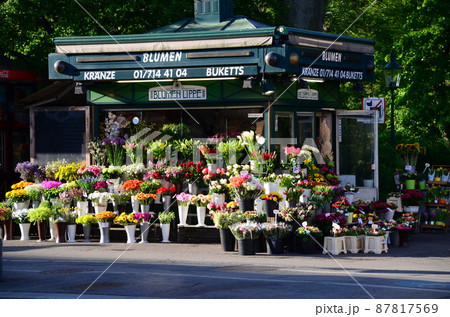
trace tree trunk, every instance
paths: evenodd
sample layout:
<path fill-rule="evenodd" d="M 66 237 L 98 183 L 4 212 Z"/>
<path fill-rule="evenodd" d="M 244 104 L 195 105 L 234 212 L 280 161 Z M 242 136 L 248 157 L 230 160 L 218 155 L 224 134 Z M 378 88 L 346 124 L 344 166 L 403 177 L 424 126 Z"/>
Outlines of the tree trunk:
<path fill-rule="evenodd" d="M 286 5 L 288 6 L 288 10 L 286 10 L 286 25 L 301 29 L 317 31 L 322 31 L 325 13 L 326 0 L 285 0 Z"/>

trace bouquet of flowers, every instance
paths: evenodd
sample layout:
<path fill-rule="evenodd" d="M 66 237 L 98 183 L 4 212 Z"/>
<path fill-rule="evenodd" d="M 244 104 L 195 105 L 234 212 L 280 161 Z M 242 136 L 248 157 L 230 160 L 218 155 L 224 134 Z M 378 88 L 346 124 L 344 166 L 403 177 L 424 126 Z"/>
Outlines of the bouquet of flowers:
<path fill-rule="evenodd" d="M 88 214 L 84 215 L 83 215 L 77 218 L 76 219 L 75 221 L 77 224 L 88 225 L 97 223 L 97 220 L 95 216 Z"/>
<path fill-rule="evenodd" d="M 263 200 L 272 201 L 278 202 L 277 203 L 283 200 L 283 197 L 277 192 L 271 192 L 268 194 L 264 194 L 259 197 Z"/>
<path fill-rule="evenodd" d="M 109 163 L 114 166 L 121 166 L 125 157 L 125 150 L 123 146 L 125 143 L 125 139 L 124 139 L 120 137 L 117 137 L 113 139 L 105 138 L 102 143 L 102 146 L 104 146 Z"/>
<path fill-rule="evenodd" d="M 284 193 L 286 196 L 286 200 L 289 201 L 294 201 L 298 202 L 300 198 L 304 191 L 304 189 L 298 186 L 291 186 L 293 187 L 289 187 Z"/>
<path fill-rule="evenodd" d="M 142 179 L 144 175 L 147 171 L 147 168 L 142 164 L 141 163 L 137 164 L 125 165 L 121 167 L 122 173 L 123 176 L 124 174 L 125 179 L 129 180 L 138 179 Z"/>
<path fill-rule="evenodd" d="M 207 207 L 210 211 L 211 216 L 213 212 L 226 212 L 230 210 L 230 209 L 236 209 L 233 211 L 235 211 L 239 208 L 234 208 L 228 207 L 228 203 L 225 202 L 220 204 L 214 203 L 212 202 L 208 204 Z"/>
<path fill-rule="evenodd" d="M 42 172 L 41 166 L 39 164 L 32 162 L 27 161 L 18 163 L 17 164 L 14 170 L 15 172 L 20 174 L 20 178 L 23 180 L 27 181 L 31 181 L 40 176 L 43 177 Z"/>
<path fill-rule="evenodd" d="M 424 196 L 424 195 L 421 191 L 411 190 L 405 190 L 401 196 L 403 205 L 406 206 L 416 206 L 420 205 L 421 202 Z"/>
<path fill-rule="evenodd" d="M 87 165 L 83 165 L 77 169 L 77 174 L 78 174 L 84 177 L 98 177 L 101 175 L 102 171 L 102 166 L 92 165 L 85 166 Z"/>
<path fill-rule="evenodd" d="M 294 146 L 286 146 L 284 150 L 284 151 L 286 155 L 287 162 L 283 165 L 283 168 L 288 170 L 291 172 L 293 171 L 293 167 L 295 166 L 297 162 L 297 158 L 300 156 L 301 150 L 301 149 Z"/>
<path fill-rule="evenodd" d="M 260 225 L 262 232 L 266 238 L 273 238 L 271 237 L 282 238 L 287 237 L 287 236 L 292 230 L 292 226 L 288 224 L 282 222 L 276 223 L 269 223 L 265 222 Z"/>
<path fill-rule="evenodd" d="M 8 220 L 10 220 L 12 216 L 12 211 L 10 207 L 5 203 L 4 202 L 0 202 L 0 222 Z"/>
<path fill-rule="evenodd" d="M 29 200 L 29 197 L 26 190 L 24 189 L 15 189 L 5 193 L 5 197 L 7 198 L 9 202 L 14 203 L 18 203 L 25 202 Z"/>
<path fill-rule="evenodd" d="M 24 188 L 27 193 L 27 194 L 32 201 L 40 201 L 42 198 L 44 193 L 44 189 L 46 189 L 40 184 L 31 184 L 33 185 L 29 185 Z"/>
<path fill-rule="evenodd" d="M 225 229 L 229 228 L 232 224 L 238 223 L 244 220 L 243 217 L 243 213 L 240 211 L 232 211 L 224 209 L 219 209 L 218 209 L 214 211 L 210 208 L 209 204 L 207 207 L 211 209 L 210 213 L 212 219 L 216 227 L 220 229 Z M 223 208 L 225 208 L 226 205 L 225 202 Z"/>
<path fill-rule="evenodd" d="M 138 223 L 149 223 L 150 221 L 150 219 L 155 218 L 155 214 L 153 213 L 138 212 L 134 214 L 134 216 Z"/>
<path fill-rule="evenodd" d="M 133 213 L 129 214 L 128 214 L 124 212 L 118 216 L 114 218 L 114 223 L 123 225 L 124 226 L 132 225 L 138 223 L 138 221 Z"/>
<path fill-rule="evenodd" d="M 123 172 L 121 168 L 117 167 L 106 167 L 108 168 L 103 168 L 101 171 L 101 173 L 104 179 L 112 179 L 119 178 L 122 174 Z"/>
<path fill-rule="evenodd" d="M 382 229 L 378 228 L 377 229 L 373 228 L 366 228 L 365 231 L 365 235 L 368 236 L 382 236 L 386 235 L 386 231 Z"/>
<path fill-rule="evenodd" d="M 323 234 L 321 230 L 317 227 L 311 226 L 301 226 L 303 227 L 299 227 L 296 231 L 296 235 L 302 238 L 304 241 L 308 239 L 310 236 L 314 238 L 318 238 L 323 236 Z"/>
<path fill-rule="evenodd" d="M 84 178 L 77 179 L 75 182 L 77 187 L 82 189 L 85 195 L 87 195 L 95 191 L 94 184 L 96 184 L 99 180 L 100 179 L 89 177 L 82 177 Z"/>
<path fill-rule="evenodd" d="M 261 232 L 261 229 L 258 223 L 252 222 L 248 222 L 250 223 L 236 223 L 234 224 L 229 227 L 236 239 L 254 239 L 258 238 Z"/>
<path fill-rule="evenodd" d="M 111 194 L 106 192 L 100 192 L 94 191 L 94 192 L 88 195 L 88 199 L 92 201 L 93 203 L 102 204 L 107 204 L 107 203 L 111 198 Z"/>
<path fill-rule="evenodd" d="M 17 183 L 16 183 L 11 186 L 11 189 L 15 190 L 16 189 L 24 189 L 28 186 L 33 185 L 35 184 L 31 182 L 21 181 Z"/>
<path fill-rule="evenodd" d="M 277 156 L 276 152 L 272 152 L 266 151 L 261 154 L 263 164 L 264 164 L 266 168 L 266 172 L 270 173 L 271 172 L 274 170 L 275 166 L 275 160 Z"/>
<path fill-rule="evenodd" d="M 180 206 L 188 206 L 189 204 L 190 199 L 191 195 L 187 193 L 182 192 L 182 193 L 175 195 L 176 200 L 177 199 L 179 207 Z"/>
<path fill-rule="evenodd" d="M 324 207 L 325 203 L 327 202 L 331 202 L 331 201 L 333 197 L 333 191 L 331 186 L 319 185 L 318 185 L 313 188 L 312 193 L 310 200 L 312 202 L 315 204 L 319 207 Z"/>
<path fill-rule="evenodd" d="M 158 218 L 161 224 L 170 224 L 175 218 L 175 214 L 174 212 L 164 213 L 166 212 L 161 212 L 158 214 Z"/>
<path fill-rule="evenodd" d="M 330 233 L 334 223 L 339 224 L 337 225 L 344 226 L 346 223 L 346 217 L 339 213 L 324 213 L 318 215 L 313 218 L 313 224 L 321 229 L 321 230 L 324 234 L 328 234 Z"/>
<path fill-rule="evenodd" d="M 262 183 L 266 183 L 275 182 L 278 178 L 276 174 L 272 173 L 273 174 L 268 174 L 267 176 L 263 177 L 260 179 Z"/>
<path fill-rule="evenodd" d="M 210 190 L 209 193 L 212 194 L 214 193 L 219 194 L 227 194 L 229 191 L 228 184 L 228 180 L 226 179 L 221 179 L 218 181 L 211 181 L 209 186 Z"/>
<path fill-rule="evenodd" d="M 184 179 L 184 174 L 181 167 L 170 167 L 170 166 L 166 168 L 165 173 L 165 180 L 173 184 L 182 183 Z"/>
<path fill-rule="evenodd" d="M 69 190 L 70 195 L 77 201 L 86 201 L 87 197 L 85 194 L 85 192 L 80 188 L 74 188 Z"/>
<path fill-rule="evenodd" d="M 76 220 L 78 216 L 77 210 L 74 208 L 65 207 L 57 209 L 55 217 L 55 222 L 66 222 L 69 224 L 76 224 Z"/>
<path fill-rule="evenodd" d="M 28 212 L 29 214 L 30 209 L 20 209 L 22 210 L 17 210 L 12 213 L 12 219 L 13 219 L 15 223 L 19 224 L 20 223 L 29 223 Z M 0 212 L 1 214 L 1 210 Z"/>
<path fill-rule="evenodd" d="M 111 200 L 117 205 L 126 205 L 126 204 L 130 199 L 132 194 L 127 192 L 119 192 L 111 194 Z"/>
<path fill-rule="evenodd" d="M 213 196 L 209 195 L 197 194 L 199 195 L 191 195 L 189 201 L 189 203 L 194 205 L 198 207 L 206 207 L 211 201 Z"/>
<path fill-rule="evenodd" d="M 217 150 L 213 147 L 207 144 L 208 145 L 200 145 L 198 148 L 204 157 L 206 161 L 209 164 L 214 164 L 218 155 L 218 154 Z"/>
<path fill-rule="evenodd" d="M 206 168 L 202 171 L 203 176 L 203 180 L 208 184 L 209 184 L 213 181 L 219 181 L 222 179 L 226 178 L 225 171 L 225 169 L 219 168 L 216 169 L 216 171 L 211 171 Z"/>
<path fill-rule="evenodd" d="M 226 175 L 229 177 L 237 176 L 243 174 L 242 172 L 247 173 L 251 172 L 250 171 L 250 167 L 247 163 L 247 165 L 243 165 L 235 164 L 233 165 L 229 165 L 227 166 Z"/>
<path fill-rule="evenodd" d="M 405 163 L 405 165 L 416 166 L 418 156 L 420 153 L 424 153 L 426 152 L 426 148 L 425 147 L 421 147 L 419 143 L 415 142 L 416 143 L 408 144 L 398 144 L 395 149 L 399 152 L 403 159 Z"/>
<path fill-rule="evenodd" d="M 148 180 L 140 184 L 140 191 L 142 191 L 144 193 L 156 193 L 159 187 L 161 187 L 161 184 L 157 181 L 155 180 L 149 181 Z"/>
<path fill-rule="evenodd" d="M 314 210 L 314 206 L 311 204 L 300 204 L 299 206 L 295 207 L 285 207 L 280 210 L 280 215 L 285 221 L 290 222 L 294 221 L 300 224 L 306 221 L 312 217 L 312 213 Z"/>
<path fill-rule="evenodd" d="M 168 187 L 162 186 L 157 189 L 157 194 L 164 196 L 164 195 L 168 195 L 172 196 L 175 192 L 176 190 L 174 186 Z"/>
<path fill-rule="evenodd" d="M 152 201 L 157 199 L 157 195 L 152 193 L 144 193 L 142 192 L 135 195 L 135 199 L 139 200 L 140 204 L 143 205 L 150 205 Z"/>
<path fill-rule="evenodd" d="M 246 174 L 244 175 L 234 176 L 229 179 L 231 189 L 237 199 L 254 199 L 258 197 L 262 194 L 263 190 L 262 184 L 258 182 L 253 179 L 251 174 Z"/>
<path fill-rule="evenodd" d="M 140 186 L 143 182 L 143 181 L 136 179 L 132 179 L 134 180 L 127 180 L 122 186 L 122 190 L 126 192 L 128 192 L 134 195 L 136 195 L 140 190 Z"/>
<path fill-rule="evenodd" d="M 299 180 L 297 176 L 290 174 L 285 174 L 287 173 L 279 175 L 277 177 L 279 184 L 280 187 L 289 188 L 292 186 Z"/>
<path fill-rule="evenodd" d="M 247 211 L 243 213 L 243 218 L 249 221 L 254 221 L 260 223 L 267 221 L 267 216 L 264 212 L 260 211 Z"/>
<path fill-rule="evenodd" d="M 261 151 L 262 147 L 265 143 L 265 138 L 259 135 L 255 135 L 254 131 L 243 131 L 240 136 L 236 136 L 239 140 L 243 144 L 250 159 L 255 161 L 255 169 L 259 172 L 261 172 L 262 166 L 262 160 Z"/>
<path fill-rule="evenodd" d="M 74 198 L 72 195 L 73 194 L 69 191 L 64 191 L 59 193 L 59 200 L 64 204 L 70 204 Z"/>
<path fill-rule="evenodd" d="M 350 227 L 352 228 L 345 227 L 344 230 L 346 236 L 357 236 L 364 235 L 365 229 L 360 227 L 354 226 Z"/>
<path fill-rule="evenodd" d="M 97 140 L 92 140 L 87 143 L 87 148 L 92 157 L 93 164 L 96 165 L 104 165 L 106 162 L 106 152 L 104 148 L 103 146 L 102 148 L 102 143 L 100 140 L 96 139 Z"/>
<path fill-rule="evenodd" d="M 235 138 L 236 139 L 228 139 L 230 140 L 220 142 L 218 146 L 218 150 L 221 154 L 223 158 L 225 163 L 228 164 L 238 163 L 244 154 L 244 146 L 240 140 Z"/>
<path fill-rule="evenodd" d="M 184 176 L 183 176 L 187 183 L 192 184 L 198 184 L 203 182 L 203 176 L 202 172 L 205 168 L 204 163 L 202 162 L 198 162 L 194 164 L 191 160 L 190 162 L 186 163 L 181 163 L 180 166 L 181 167 L 184 174 Z"/>

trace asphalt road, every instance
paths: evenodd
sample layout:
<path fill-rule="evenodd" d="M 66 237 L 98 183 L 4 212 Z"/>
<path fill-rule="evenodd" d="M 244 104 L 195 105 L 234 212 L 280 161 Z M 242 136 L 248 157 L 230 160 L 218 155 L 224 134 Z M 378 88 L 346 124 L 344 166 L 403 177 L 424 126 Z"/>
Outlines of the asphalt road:
<path fill-rule="evenodd" d="M 237 252 L 223 252 L 219 244 L 195 244 L 161 243 L 135 244 L 115 243 L 105 244 L 80 242 L 59 244 L 52 242 L 38 243 L 34 240 L 28 241 L 3 241 L 3 279 L 0 283 L 0 298 L 7 299 L 92 299 L 316 299 L 450 299 L 450 235 L 438 232 L 414 234 L 408 248 L 390 247 L 388 254 L 350 254 L 331 257 L 327 255 L 305 255 L 295 254 L 271 255 L 259 253 L 254 256 L 241 256 Z"/>

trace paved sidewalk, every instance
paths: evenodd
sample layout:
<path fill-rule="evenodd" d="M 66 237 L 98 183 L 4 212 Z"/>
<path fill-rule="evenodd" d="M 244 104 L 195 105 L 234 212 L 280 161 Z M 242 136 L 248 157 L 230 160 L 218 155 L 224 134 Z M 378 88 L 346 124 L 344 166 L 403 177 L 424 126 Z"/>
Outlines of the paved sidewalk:
<path fill-rule="evenodd" d="M 332 257 L 320 254 L 314 255 L 287 254 L 273 255 L 259 253 L 253 256 L 241 256 L 236 252 L 222 252 L 220 244 L 201 244 L 157 243 L 139 244 L 113 243 L 105 244 L 80 242 L 57 244 L 53 242 L 38 243 L 34 240 L 26 241 L 15 240 L 3 242 L 3 280 L 0 284 L 0 298 L 76 298 L 90 283 L 103 274 L 102 280 L 82 298 L 336 298 L 369 298 L 362 286 L 375 298 L 450 298 L 450 235 L 440 232 L 414 234 L 408 248 L 390 247 L 388 254 L 344 254 Z M 127 283 L 132 279 L 142 283 L 140 292 Z M 298 293 L 299 284 L 309 283 L 308 292 Z M 267 294 L 267 289 L 279 285 L 274 293 Z M 128 282 L 121 285 L 122 275 L 127 275 Z M 194 284 L 196 291 L 186 293 L 185 287 L 192 288 Z M 218 290 L 217 285 L 223 285 L 225 280 L 229 286 Z M 358 286 L 355 279 L 363 285 Z M 285 286 L 279 288 L 280 283 Z"/>

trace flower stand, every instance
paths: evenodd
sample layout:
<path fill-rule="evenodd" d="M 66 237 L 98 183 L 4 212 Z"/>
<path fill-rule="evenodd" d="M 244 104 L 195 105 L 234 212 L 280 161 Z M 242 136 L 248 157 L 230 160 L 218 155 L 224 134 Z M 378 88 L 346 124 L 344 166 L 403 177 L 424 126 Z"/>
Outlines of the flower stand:
<path fill-rule="evenodd" d="M 147 239 L 150 226 L 150 224 L 145 222 L 140 224 L 140 231 L 141 241 L 138 243 L 143 244 L 148 243 L 148 241 Z"/>
<path fill-rule="evenodd" d="M 10 219 L 8 220 L 3 221 L 4 236 L 3 239 L 6 240 L 13 240 L 13 229 L 14 231 L 13 221 Z"/>
<path fill-rule="evenodd" d="M 91 230 L 92 226 L 91 224 L 83 224 L 82 226 L 83 230 L 83 234 L 84 238 L 83 242 L 91 242 L 90 237 Z"/>
<path fill-rule="evenodd" d="M 236 241 L 235 238 L 230 229 L 227 228 L 227 229 L 220 228 L 219 231 L 220 238 L 222 250 L 226 252 L 235 250 L 235 245 Z"/>
<path fill-rule="evenodd" d="M 131 224 L 133 225 L 128 225 L 124 226 L 127 236 L 127 243 L 134 243 L 136 242 L 135 237 L 136 224 Z"/>
<path fill-rule="evenodd" d="M 170 243 L 169 239 L 170 231 L 170 224 L 160 224 L 161 229 L 162 233 L 162 243 Z"/>
<path fill-rule="evenodd" d="M 186 223 L 188 212 L 189 206 L 178 206 L 178 214 L 180 223 L 179 224 L 180 226 L 184 226 L 188 223 Z"/>
<path fill-rule="evenodd" d="M 111 223 L 107 222 L 99 222 L 100 238 L 100 243 L 109 243 L 110 241 L 110 231 Z"/>
<path fill-rule="evenodd" d="M 325 237 L 324 240 L 324 249 L 322 253 L 324 254 L 329 253 L 334 255 L 338 255 L 342 253 L 346 254 L 347 252 L 345 237 L 346 236 L 341 236 L 343 237 Z"/>
<path fill-rule="evenodd" d="M 66 238 L 67 222 L 55 222 L 56 238 L 56 243 L 64 243 L 66 242 Z"/>
<path fill-rule="evenodd" d="M 255 255 L 256 253 L 255 244 L 255 240 L 257 239 L 238 239 L 238 247 L 239 255 Z"/>
<path fill-rule="evenodd" d="M 204 227 L 205 225 L 206 207 L 198 207 L 200 206 L 196 207 L 197 217 L 198 222 L 197 226 L 200 227 Z"/>
<path fill-rule="evenodd" d="M 77 242 L 76 239 L 76 224 L 71 224 L 67 226 L 67 238 L 68 236 L 67 242 L 72 243 Z"/>
<path fill-rule="evenodd" d="M 345 236 L 346 249 L 348 253 L 349 252 L 355 254 L 361 251 L 364 251 L 364 236 Z"/>
<path fill-rule="evenodd" d="M 47 228 L 48 221 L 37 221 L 38 236 L 39 240 L 38 238 L 37 242 L 45 242 L 46 238 Z"/>
<path fill-rule="evenodd" d="M 380 254 L 383 252 L 387 253 L 388 249 L 387 245 L 387 241 L 386 237 L 382 236 L 365 236 L 365 240 L 364 245 L 365 243 L 364 253 L 367 253 L 372 252 L 376 254 Z"/>
<path fill-rule="evenodd" d="M 21 234 L 21 239 L 19 239 L 23 241 L 27 240 L 30 240 L 29 236 L 29 232 L 31 225 L 31 223 L 19 223 L 19 226 Z"/>

